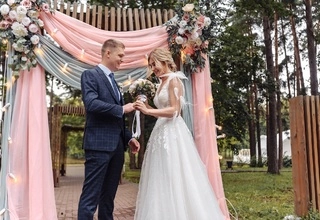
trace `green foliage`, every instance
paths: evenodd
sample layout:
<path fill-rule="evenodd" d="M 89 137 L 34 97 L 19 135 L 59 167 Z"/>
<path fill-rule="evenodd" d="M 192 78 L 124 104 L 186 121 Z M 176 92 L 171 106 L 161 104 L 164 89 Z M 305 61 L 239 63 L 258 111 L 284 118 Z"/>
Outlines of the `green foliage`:
<path fill-rule="evenodd" d="M 68 157 L 79 159 L 84 158 L 84 152 L 82 148 L 83 132 L 82 128 L 84 127 L 85 119 L 84 117 L 78 116 L 66 115 L 62 117 L 61 125 L 69 125 L 74 127 L 75 129 L 68 132 L 67 139 L 67 149 Z"/>

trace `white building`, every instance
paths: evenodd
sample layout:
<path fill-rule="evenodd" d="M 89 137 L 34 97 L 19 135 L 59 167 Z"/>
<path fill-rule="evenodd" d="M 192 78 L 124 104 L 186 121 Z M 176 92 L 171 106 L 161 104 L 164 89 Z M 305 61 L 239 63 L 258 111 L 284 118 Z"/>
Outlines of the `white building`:
<path fill-rule="evenodd" d="M 283 156 L 287 156 L 291 157 L 291 147 L 290 136 L 290 132 L 289 130 L 282 132 L 283 148 Z M 250 149 L 241 149 L 238 155 L 234 155 L 233 157 L 233 161 L 235 162 L 248 163 L 249 165 L 250 161 Z M 267 142 L 267 137 L 266 135 L 262 135 L 260 136 L 261 142 L 261 150 L 262 158 L 265 159 L 267 158 L 267 148 L 266 150 Z M 258 149 L 256 151 L 258 154 Z"/>

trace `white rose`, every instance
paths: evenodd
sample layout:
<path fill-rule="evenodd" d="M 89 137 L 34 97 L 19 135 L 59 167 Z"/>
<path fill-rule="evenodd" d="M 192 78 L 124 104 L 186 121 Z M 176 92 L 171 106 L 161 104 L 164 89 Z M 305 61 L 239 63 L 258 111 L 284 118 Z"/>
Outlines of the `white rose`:
<path fill-rule="evenodd" d="M 179 26 L 181 27 L 185 27 L 187 24 L 188 23 L 184 20 L 182 20 L 181 22 L 180 20 Z"/>
<path fill-rule="evenodd" d="M 185 29 L 181 28 L 179 28 L 178 31 L 179 34 L 181 35 L 185 34 Z"/>
<path fill-rule="evenodd" d="M 33 45 L 34 44 L 35 45 L 39 43 L 39 36 L 37 35 L 33 35 L 30 39 Z"/>
<path fill-rule="evenodd" d="M 209 17 L 205 17 L 204 22 L 205 27 L 208 27 L 211 23 L 211 19 Z"/>
<path fill-rule="evenodd" d="M 27 13 L 27 8 L 21 5 L 19 5 L 16 10 L 18 15 L 22 14 L 26 15 Z"/>
<path fill-rule="evenodd" d="M 190 12 L 193 11 L 194 7 L 194 4 L 187 4 L 181 9 L 186 12 Z"/>
<path fill-rule="evenodd" d="M 196 32 L 192 32 L 191 37 L 192 40 L 196 40 L 199 36 L 200 35 Z"/>
<path fill-rule="evenodd" d="M 17 13 L 16 18 L 16 19 L 18 22 L 22 22 L 23 18 L 27 16 L 25 14 L 21 14 Z"/>
<path fill-rule="evenodd" d="M 22 56 L 21 59 L 21 60 L 25 62 L 29 59 L 25 56 Z"/>
<path fill-rule="evenodd" d="M 7 15 L 9 13 L 10 9 L 10 7 L 6 4 L 2 4 L 4 5 L 1 5 L 0 9 L 1 15 Z"/>
<path fill-rule="evenodd" d="M 9 12 L 9 18 L 12 20 L 16 20 L 17 16 L 17 12 L 13 10 Z"/>
<path fill-rule="evenodd" d="M 37 22 L 39 26 L 39 27 L 43 27 L 44 26 L 44 22 L 40 19 L 39 18 Z"/>
<path fill-rule="evenodd" d="M 180 45 L 181 44 L 183 44 L 184 40 L 181 36 L 179 36 L 175 38 L 175 42 Z"/>
<path fill-rule="evenodd" d="M 29 28 L 28 28 L 30 32 L 35 33 L 39 30 L 38 29 L 37 25 L 33 24 L 30 24 Z"/>
<path fill-rule="evenodd" d="M 23 25 L 27 27 L 27 25 L 28 27 L 31 22 L 30 18 L 28 17 L 24 17 L 21 22 Z"/>
<path fill-rule="evenodd" d="M 11 27 L 13 31 L 11 32 L 17 37 L 22 37 L 27 36 L 28 32 L 26 28 L 22 24 L 18 22 L 14 22 L 12 25 L 12 27 Z"/>
<path fill-rule="evenodd" d="M 7 4 L 11 6 L 14 2 L 15 4 L 15 0 L 7 0 Z"/>

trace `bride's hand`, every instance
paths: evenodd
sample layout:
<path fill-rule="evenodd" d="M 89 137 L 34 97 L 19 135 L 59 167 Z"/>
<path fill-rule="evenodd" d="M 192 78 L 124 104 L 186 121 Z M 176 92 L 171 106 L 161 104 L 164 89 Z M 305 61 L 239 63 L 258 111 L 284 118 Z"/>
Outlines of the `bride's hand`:
<path fill-rule="evenodd" d="M 134 105 L 133 105 L 136 110 L 138 110 L 144 114 L 147 114 L 148 109 L 145 104 L 141 101 L 140 102 L 139 100 L 135 102 Z"/>

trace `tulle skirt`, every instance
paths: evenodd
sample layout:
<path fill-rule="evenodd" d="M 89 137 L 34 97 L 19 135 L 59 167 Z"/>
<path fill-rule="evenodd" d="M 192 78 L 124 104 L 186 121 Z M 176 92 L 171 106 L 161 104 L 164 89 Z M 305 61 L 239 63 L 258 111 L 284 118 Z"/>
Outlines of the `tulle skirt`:
<path fill-rule="evenodd" d="M 142 167 L 140 179 L 138 195 L 136 205 L 135 220 L 223 220 L 224 217 L 220 209 L 207 175 L 206 169 L 199 156 L 192 136 L 181 116 L 172 119 L 164 118 L 159 118 L 152 132 L 148 142 Z"/>

